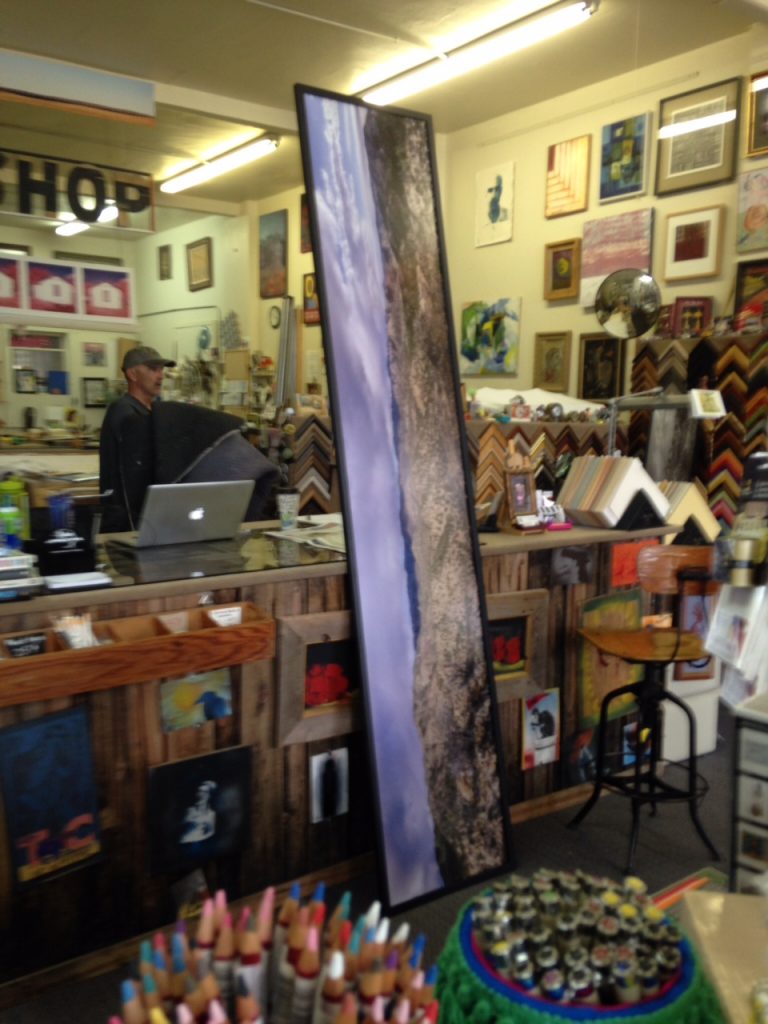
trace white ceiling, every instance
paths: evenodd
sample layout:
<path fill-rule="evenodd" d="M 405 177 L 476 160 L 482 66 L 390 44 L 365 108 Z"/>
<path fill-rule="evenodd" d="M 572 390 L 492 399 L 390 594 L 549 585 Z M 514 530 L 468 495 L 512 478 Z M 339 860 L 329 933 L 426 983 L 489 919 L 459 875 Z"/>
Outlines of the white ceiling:
<path fill-rule="evenodd" d="M 5 48 L 117 72 L 156 82 L 159 102 L 156 125 L 147 127 L 11 102 L 0 102 L 0 148 L 78 159 L 150 173 L 161 180 L 182 162 L 197 162 L 204 151 L 245 128 L 277 130 L 283 139 L 276 155 L 189 192 L 201 201 L 237 202 L 264 197 L 300 184 L 302 179 L 292 90 L 296 82 L 347 94 L 385 76 L 372 70 L 397 60 L 423 61 L 432 49 L 449 49 L 456 34 L 470 21 L 499 18 L 509 5 L 501 0 L 197 0 L 136 0 L 119 6 L 99 0 L 0 0 L 1 45 Z M 446 86 L 411 98 L 403 105 L 432 115 L 436 132 L 449 132 L 636 68 L 748 31 L 752 22 L 768 23 L 765 0 L 602 0 L 598 13 L 585 24 L 559 38 L 489 66 Z"/>

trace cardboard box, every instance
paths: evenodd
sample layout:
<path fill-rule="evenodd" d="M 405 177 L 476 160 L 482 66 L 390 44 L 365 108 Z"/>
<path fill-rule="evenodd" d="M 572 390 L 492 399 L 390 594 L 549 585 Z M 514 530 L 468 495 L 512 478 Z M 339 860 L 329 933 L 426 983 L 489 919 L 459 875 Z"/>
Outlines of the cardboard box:
<path fill-rule="evenodd" d="M 724 1015 L 731 1024 L 750 1024 L 752 1017 L 750 1009 L 750 993 L 755 982 L 768 977 L 768 900 L 764 897 L 740 894 L 697 891 L 684 894 L 677 916 L 683 929 L 694 945 L 701 958 L 703 966 L 718 995 Z"/>

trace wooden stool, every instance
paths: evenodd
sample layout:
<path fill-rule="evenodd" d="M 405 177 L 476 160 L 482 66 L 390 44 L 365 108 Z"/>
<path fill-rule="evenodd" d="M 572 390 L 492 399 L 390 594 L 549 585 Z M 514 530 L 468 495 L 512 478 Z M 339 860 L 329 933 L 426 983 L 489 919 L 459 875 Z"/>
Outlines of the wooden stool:
<path fill-rule="evenodd" d="M 657 804 L 669 801 L 685 801 L 696 830 L 716 861 L 719 854 L 703 828 L 698 815 L 698 805 L 707 788 L 699 784 L 697 770 L 695 717 L 686 703 L 665 689 L 665 671 L 670 663 L 696 660 L 706 656 L 698 635 L 681 629 L 679 600 L 686 585 L 696 581 L 705 590 L 710 589 L 712 547 L 660 546 L 643 548 L 638 559 L 638 572 L 641 588 L 655 595 L 675 595 L 677 599 L 674 628 L 629 630 L 583 629 L 579 632 L 602 653 L 616 656 L 630 663 L 646 665 L 642 681 L 615 689 L 604 697 L 601 703 L 597 739 L 594 786 L 591 795 L 568 825 L 573 829 L 584 819 L 600 797 L 603 787 L 631 799 L 632 822 L 626 872 L 632 873 L 638 836 L 640 808 L 649 803 L 655 815 Z M 610 770 L 606 762 L 606 743 L 609 708 L 612 702 L 628 694 L 634 696 L 639 712 L 636 756 L 633 770 L 629 774 Z M 688 723 L 689 754 L 686 785 L 671 785 L 660 774 L 663 704 L 665 700 L 677 705 L 685 715 Z"/>

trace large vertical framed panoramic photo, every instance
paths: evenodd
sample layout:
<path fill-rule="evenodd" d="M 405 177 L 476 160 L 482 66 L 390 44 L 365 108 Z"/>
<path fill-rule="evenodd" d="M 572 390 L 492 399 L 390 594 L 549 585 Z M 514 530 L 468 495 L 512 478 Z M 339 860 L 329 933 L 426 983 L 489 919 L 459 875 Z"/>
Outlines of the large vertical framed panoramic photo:
<path fill-rule="evenodd" d="M 415 113 L 370 107 L 354 99 L 297 85 L 296 95 L 342 494 L 368 735 L 373 765 L 378 848 L 383 894 L 391 911 L 494 874 L 508 865 L 510 857 L 506 801 L 478 548 L 473 516 L 430 119 Z"/>

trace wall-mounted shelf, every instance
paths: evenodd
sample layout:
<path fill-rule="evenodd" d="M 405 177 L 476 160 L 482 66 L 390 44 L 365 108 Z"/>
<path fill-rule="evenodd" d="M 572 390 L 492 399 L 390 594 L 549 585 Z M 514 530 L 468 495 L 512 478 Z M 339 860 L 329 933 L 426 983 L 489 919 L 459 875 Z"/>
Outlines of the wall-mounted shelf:
<path fill-rule="evenodd" d="M 275 657 L 275 621 L 247 602 L 161 615 L 143 615 L 93 623 L 94 632 L 102 642 L 99 646 L 78 649 L 64 648 L 52 629 L 34 631 L 46 634 L 46 652 L 26 657 L 6 658 L 0 662 L 0 707 L 110 689 L 128 684 L 180 676 Z M 6 639 L 25 635 L 22 631 L 0 636 L 4 655 Z"/>

